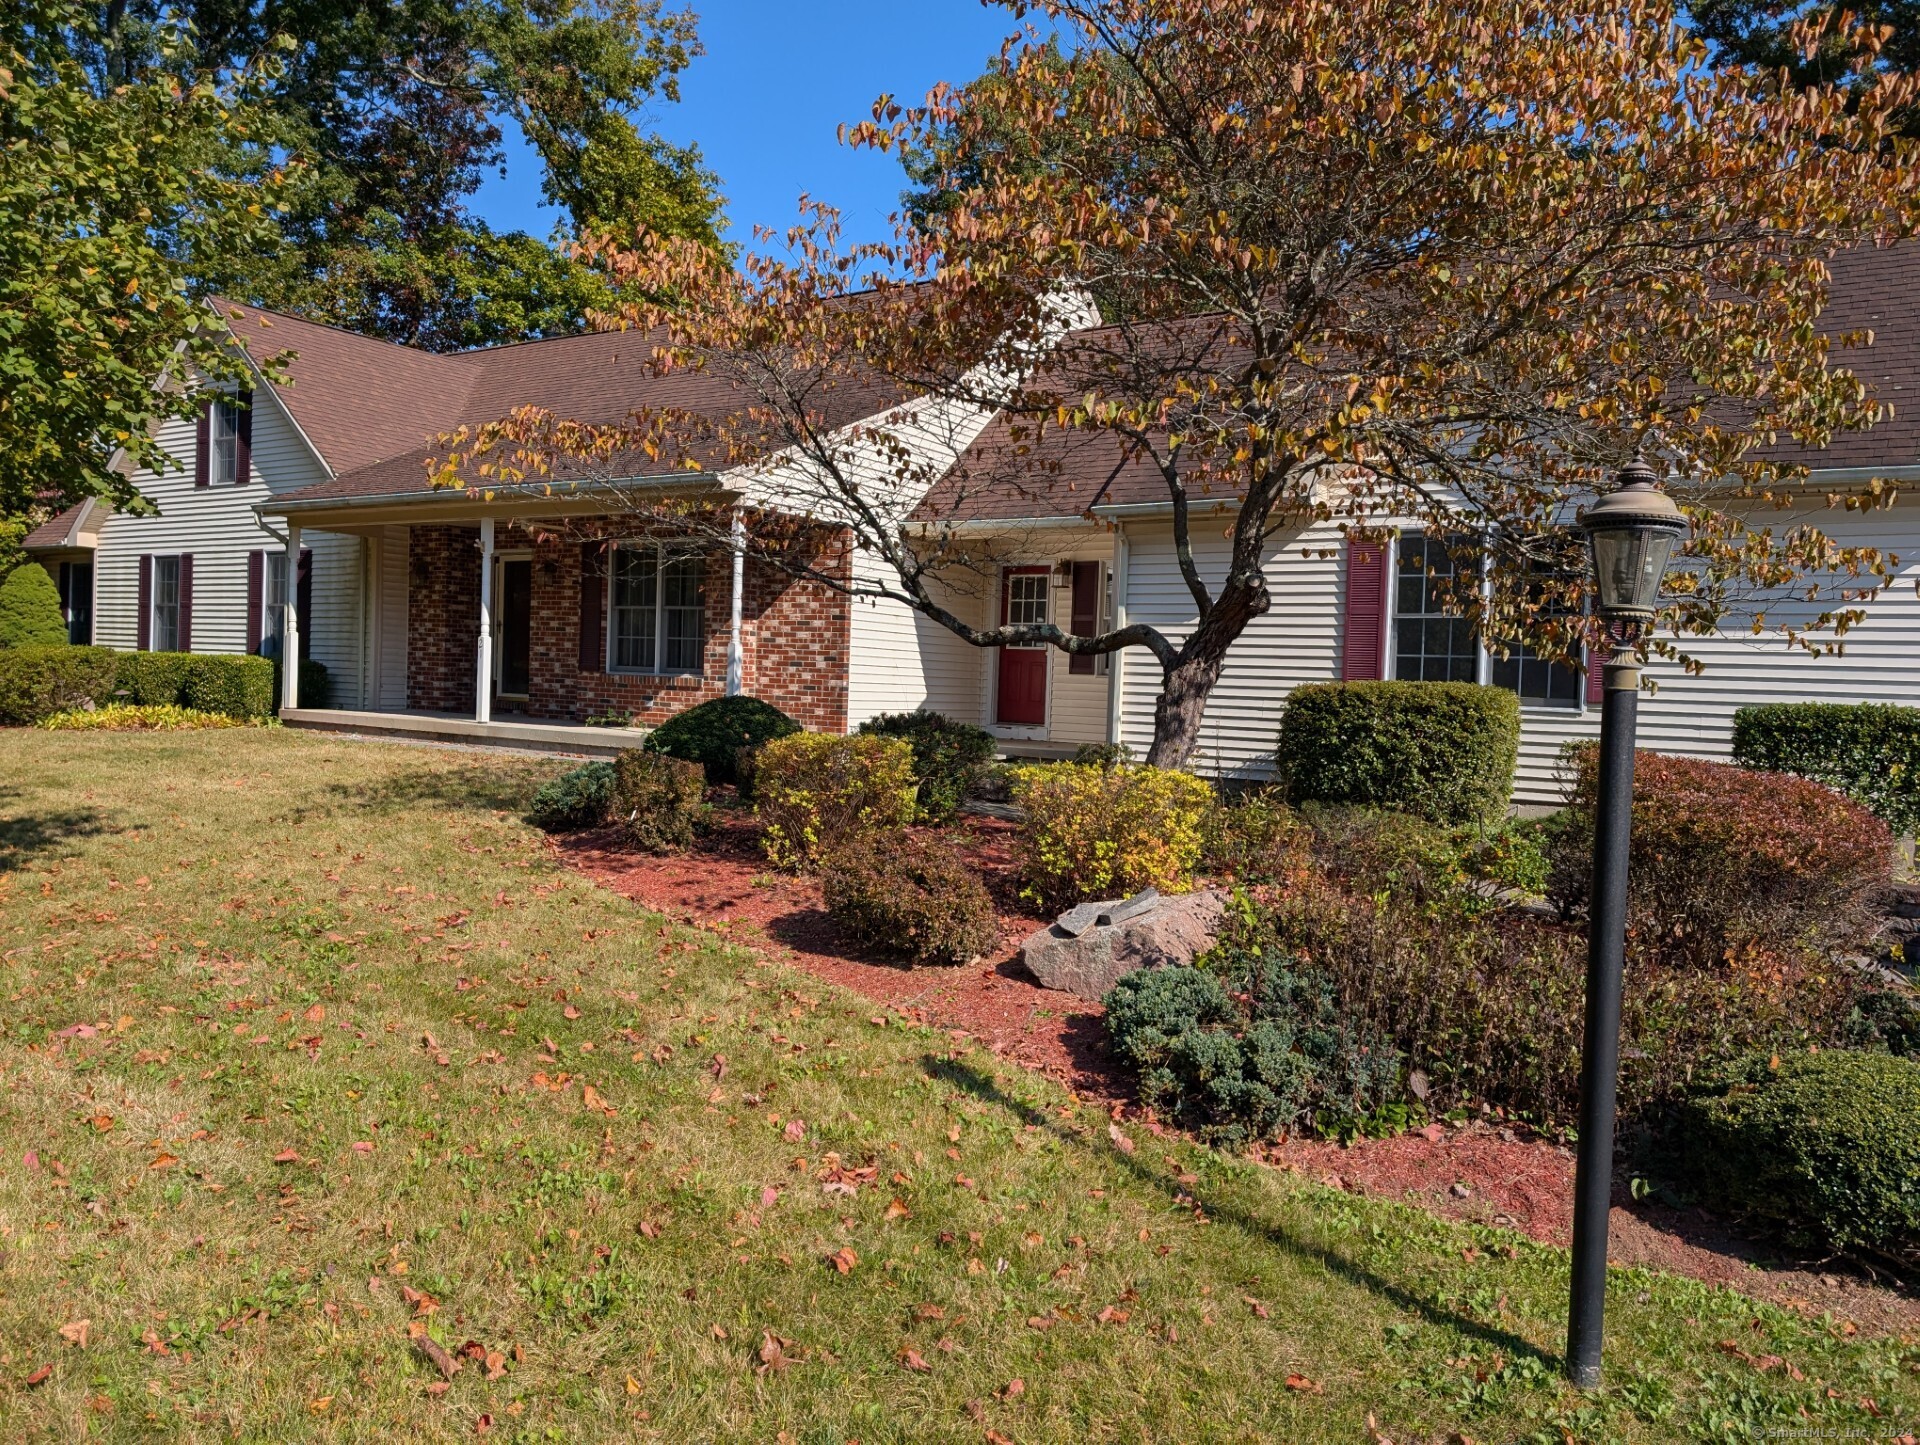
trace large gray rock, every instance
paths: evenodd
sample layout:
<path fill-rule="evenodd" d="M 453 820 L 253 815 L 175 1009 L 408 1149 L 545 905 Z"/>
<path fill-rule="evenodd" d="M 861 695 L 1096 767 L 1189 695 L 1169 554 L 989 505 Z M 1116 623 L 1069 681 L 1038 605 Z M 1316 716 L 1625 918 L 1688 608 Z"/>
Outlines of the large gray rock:
<path fill-rule="evenodd" d="M 1031 934 L 1021 946 L 1020 960 L 1042 985 L 1098 1001 L 1123 976 L 1140 968 L 1185 964 L 1211 947 L 1225 910 L 1224 895 L 1209 891 L 1165 898 L 1150 888 L 1130 899 L 1082 904 L 1064 914 L 1052 924 Z"/>

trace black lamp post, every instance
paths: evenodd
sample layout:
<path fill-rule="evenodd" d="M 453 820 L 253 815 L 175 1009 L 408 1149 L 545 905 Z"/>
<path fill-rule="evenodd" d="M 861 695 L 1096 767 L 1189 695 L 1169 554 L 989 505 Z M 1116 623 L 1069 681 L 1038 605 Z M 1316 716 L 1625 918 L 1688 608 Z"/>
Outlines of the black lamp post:
<path fill-rule="evenodd" d="M 1597 584 L 1596 610 L 1617 645 L 1605 664 L 1592 875 L 1567 1359 L 1568 1374 L 1576 1387 L 1593 1388 L 1600 1384 L 1623 971 L 1638 679 L 1634 648 L 1638 630 L 1653 619 L 1663 575 L 1674 546 L 1689 526 L 1673 501 L 1659 487 L 1653 469 L 1637 458 L 1619 472 L 1616 488 L 1587 510 L 1582 522 L 1590 543 Z"/>

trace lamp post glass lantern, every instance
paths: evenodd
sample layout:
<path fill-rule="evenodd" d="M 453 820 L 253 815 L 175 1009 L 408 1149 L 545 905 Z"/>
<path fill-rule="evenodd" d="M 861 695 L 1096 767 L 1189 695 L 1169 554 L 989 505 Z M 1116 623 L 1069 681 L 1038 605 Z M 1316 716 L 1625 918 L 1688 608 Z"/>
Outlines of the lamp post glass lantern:
<path fill-rule="evenodd" d="M 1597 590 L 1596 609 L 1618 644 L 1605 664 L 1594 837 L 1567 1356 L 1568 1375 L 1577 1386 L 1594 1389 L 1600 1383 L 1608 1226 L 1616 1104 L 1638 682 L 1634 645 L 1638 630 L 1655 616 L 1660 585 L 1674 547 L 1689 525 L 1675 504 L 1658 486 L 1653 470 L 1637 458 L 1620 471 L 1615 489 L 1590 508 L 1581 522 L 1589 538 Z"/>

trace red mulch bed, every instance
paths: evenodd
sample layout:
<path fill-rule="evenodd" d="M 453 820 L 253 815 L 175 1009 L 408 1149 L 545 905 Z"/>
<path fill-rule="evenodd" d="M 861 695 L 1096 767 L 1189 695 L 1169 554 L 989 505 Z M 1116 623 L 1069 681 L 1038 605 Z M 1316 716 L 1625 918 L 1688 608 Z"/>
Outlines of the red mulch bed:
<path fill-rule="evenodd" d="M 943 832 L 985 879 L 1001 919 L 1001 944 L 992 956 L 961 968 L 915 967 L 847 944 L 824 908 L 816 881 L 777 872 L 760 855 L 754 825 L 741 813 L 727 811 L 696 852 L 663 858 L 629 851 L 611 830 L 554 839 L 555 850 L 570 867 L 650 909 L 706 928 L 808 972 L 1059 1080 L 1081 1097 L 1122 1113 L 1132 1106 L 1132 1087 L 1107 1049 L 1100 1005 L 1038 986 L 1016 961 L 1020 940 L 1048 920 L 1020 899 L 1010 851 L 1011 824 L 970 815 Z M 1348 1145 L 1295 1139 L 1263 1151 L 1267 1162 L 1352 1192 L 1411 1202 L 1439 1214 L 1517 1229 L 1538 1240 L 1565 1246 L 1571 1240 L 1572 1151 L 1494 1124 L 1461 1127 L 1442 1127 Z M 1875 1283 L 1839 1265 L 1783 1263 L 1707 1214 L 1636 1203 L 1621 1195 L 1611 1213 L 1610 1258 L 1617 1264 L 1645 1265 L 1731 1287 L 1811 1314 L 1826 1311 L 1875 1332 L 1920 1332 L 1920 1296 Z"/>
<path fill-rule="evenodd" d="M 1015 961 L 1021 940 L 1048 920 L 1020 899 L 1010 849 L 1012 826 L 997 819 L 969 816 L 942 832 L 986 881 L 1001 919 L 1001 944 L 992 956 L 959 968 L 919 967 L 846 943 L 824 907 L 817 881 L 776 871 L 763 859 L 754 826 L 738 813 L 725 813 L 695 853 L 660 857 L 631 852 L 612 831 L 570 835 L 553 844 L 570 866 L 653 910 L 708 928 L 888 1006 L 917 1022 L 946 1027 L 958 1038 L 977 1040 L 993 1052 L 1058 1079 L 1081 1096 L 1117 1104 L 1131 1095 L 1107 1049 L 1100 1005 L 1039 986 Z"/>

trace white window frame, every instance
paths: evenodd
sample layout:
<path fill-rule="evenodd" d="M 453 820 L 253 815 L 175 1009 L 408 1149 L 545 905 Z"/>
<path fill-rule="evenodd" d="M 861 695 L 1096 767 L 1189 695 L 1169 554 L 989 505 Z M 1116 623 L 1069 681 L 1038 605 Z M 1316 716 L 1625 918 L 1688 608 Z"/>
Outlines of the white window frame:
<path fill-rule="evenodd" d="M 706 615 L 706 557 L 702 551 L 677 551 L 667 540 L 617 542 L 611 552 L 606 578 L 604 655 L 608 674 L 634 676 L 700 676 L 704 674 L 707 638 Z M 653 647 L 654 667 L 618 666 L 617 594 L 620 553 L 652 553 L 655 564 L 653 582 Z M 669 609 L 666 599 L 667 572 L 670 563 L 692 561 L 699 565 L 699 660 L 693 667 L 669 668 L 662 666 L 667 653 L 669 612 L 694 610 L 683 607 Z"/>
<path fill-rule="evenodd" d="M 154 652 L 179 652 L 181 554 L 155 554 L 151 560 L 151 595 L 149 601 L 149 647 Z M 162 565 L 171 567 L 172 604 L 163 603 Z M 164 605 L 171 605 L 170 636 L 163 645 L 163 610 Z"/>
<path fill-rule="evenodd" d="M 1476 634 L 1475 641 L 1476 658 L 1475 681 L 1482 685 L 1497 686 L 1514 692 L 1522 708 L 1557 714 L 1585 712 L 1588 707 L 1583 676 L 1576 669 L 1576 686 L 1573 698 L 1569 700 L 1531 697 L 1493 681 L 1494 655 Z M 1398 585 L 1402 537 L 1409 532 L 1425 535 L 1423 528 L 1400 528 L 1393 533 L 1388 559 L 1391 594 L 1389 598 L 1386 661 L 1386 674 L 1397 679 L 1398 633 L 1401 618 L 1398 607 Z M 1491 572 L 1483 559 L 1480 585 L 1483 595 L 1491 588 Z"/>
<path fill-rule="evenodd" d="M 288 554 L 283 550 L 262 552 L 261 616 L 259 620 L 260 656 L 276 657 L 284 646 L 285 630 L 285 608 L 290 599 Z"/>
<path fill-rule="evenodd" d="M 240 430 L 240 410 L 234 398 L 227 394 L 215 394 L 208 410 L 208 477 L 210 485 L 233 485 L 245 480 L 239 474 Z"/>

